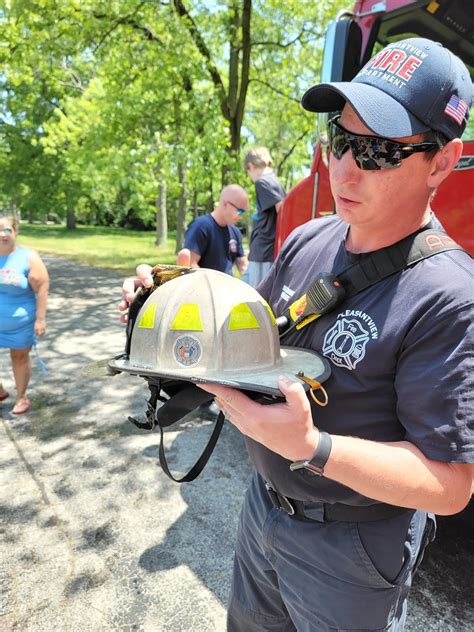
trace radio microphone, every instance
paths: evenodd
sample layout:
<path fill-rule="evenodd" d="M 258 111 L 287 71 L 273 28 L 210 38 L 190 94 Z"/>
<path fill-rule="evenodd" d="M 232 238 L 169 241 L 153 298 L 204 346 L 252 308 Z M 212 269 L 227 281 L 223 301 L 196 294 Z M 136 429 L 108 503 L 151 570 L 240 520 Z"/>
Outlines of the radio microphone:
<path fill-rule="evenodd" d="M 331 311 L 344 300 L 346 293 L 344 288 L 339 280 L 331 273 L 323 272 L 318 274 L 316 278 L 304 296 L 299 299 L 288 309 L 290 316 L 283 315 L 275 319 L 281 335 L 285 333 L 289 326 L 297 329 L 301 328 L 307 319 L 313 320 Z M 292 313 L 292 308 L 301 301 L 303 307 L 301 311 L 295 310 L 294 316 Z"/>

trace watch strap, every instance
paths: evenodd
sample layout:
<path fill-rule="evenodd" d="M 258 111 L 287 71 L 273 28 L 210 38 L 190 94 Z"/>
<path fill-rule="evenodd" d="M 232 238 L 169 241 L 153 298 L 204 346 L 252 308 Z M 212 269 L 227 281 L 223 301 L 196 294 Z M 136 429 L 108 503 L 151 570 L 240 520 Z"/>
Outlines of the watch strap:
<path fill-rule="evenodd" d="M 324 431 L 319 431 L 319 438 L 317 447 L 313 455 L 310 459 L 294 462 L 290 464 L 290 468 L 292 471 L 304 468 L 316 475 L 322 476 L 324 472 L 324 468 L 331 452 L 332 446 L 332 440 L 330 434 Z"/>

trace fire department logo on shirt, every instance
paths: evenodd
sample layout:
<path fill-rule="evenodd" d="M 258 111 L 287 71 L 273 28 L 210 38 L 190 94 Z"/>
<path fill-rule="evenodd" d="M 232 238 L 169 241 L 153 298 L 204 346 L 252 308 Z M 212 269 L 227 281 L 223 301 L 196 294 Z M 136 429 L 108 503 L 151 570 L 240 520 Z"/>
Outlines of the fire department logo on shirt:
<path fill-rule="evenodd" d="M 325 336 L 322 350 L 324 355 L 332 361 L 336 366 L 354 370 L 357 365 L 365 356 L 367 343 L 372 339 L 378 339 L 378 330 L 372 318 L 363 312 L 355 310 L 346 310 L 346 312 L 339 314 L 336 323 L 327 332 Z"/>

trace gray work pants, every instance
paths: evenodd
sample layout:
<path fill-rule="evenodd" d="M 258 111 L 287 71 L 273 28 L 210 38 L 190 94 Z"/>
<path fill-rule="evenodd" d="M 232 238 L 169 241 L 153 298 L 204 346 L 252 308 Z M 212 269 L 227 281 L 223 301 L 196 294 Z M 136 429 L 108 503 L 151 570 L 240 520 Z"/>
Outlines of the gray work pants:
<path fill-rule="evenodd" d="M 420 561 L 427 542 L 434 537 L 435 524 L 433 516 L 409 510 L 390 519 L 361 523 L 302 521 L 290 516 L 280 509 L 273 507 L 261 477 L 256 474 L 245 498 L 241 515 L 234 564 L 233 583 L 228 615 L 228 632 L 311 632 L 382 631 L 399 632 L 403 630 L 406 614 L 406 601 L 413 575 Z"/>

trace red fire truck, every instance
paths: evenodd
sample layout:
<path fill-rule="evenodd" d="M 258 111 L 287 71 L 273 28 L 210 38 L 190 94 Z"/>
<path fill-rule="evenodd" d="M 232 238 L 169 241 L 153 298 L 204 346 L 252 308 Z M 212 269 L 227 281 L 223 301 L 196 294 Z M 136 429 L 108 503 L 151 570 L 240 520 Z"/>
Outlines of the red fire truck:
<path fill-rule="evenodd" d="M 461 0 L 416 1 L 410 0 L 363 0 L 356 3 L 354 10 L 341 12 L 327 30 L 320 81 L 350 81 L 376 51 L 391 42 L 411 36 L 421 36 L 440 42 L 461 58 L 474 76 L 474 12 L 471 1 Z M 439 188 L 432 205 L 445 230 L 460 244 L 474 255 L 474 123 L 471 119 L 463 137 L 464 145 L 463 154 L 455 170 Z M 311 219 L 334 213 L 334 204 L 329 186 L 327 148 L 325 141 L 327 114 L 318 115 L 318 133 L 310 175 L 293 187 L 288 194 L 278 216 L 276 246 L 277 253 L 284 240 L 295 227 Z"/>

